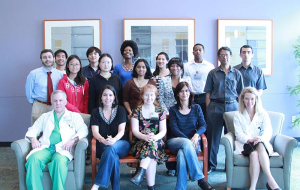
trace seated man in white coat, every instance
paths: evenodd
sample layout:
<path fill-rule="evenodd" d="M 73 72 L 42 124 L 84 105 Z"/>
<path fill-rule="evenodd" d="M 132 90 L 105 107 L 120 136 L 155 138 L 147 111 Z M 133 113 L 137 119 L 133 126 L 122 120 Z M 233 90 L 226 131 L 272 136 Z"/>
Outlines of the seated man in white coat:
<path fill-rule="evenodd" d="M 25 136 L 25 139 L 31 142 L 32 150 L 26 157 L 27 161 L 25 165 L 27 171 L 26 178 L 26 184 L 28 190 L 34 189 L 38 190 L 43 189 L 42 182 L 43 170 L 49 162 L 48 167 L 53 184 L 53 189 L 64 189 L 64 184 L 66 180 L 68 171 L 67 163 L 73 159 L 73 146 L 82 138 L 86 137 L 88 133 L 88 130 L 81 116 L 77 113 L 68 111 L 65 107 L 67 102 L 65 93 L 60 90 L 55 90 L 51 96 L 51 103 L 54 109 L 52 111 L 45 113 L 38 118 L 31 128 L 29 128 Z M 37 141 L 37 137 L 43 131 L 43 136 Z"/>

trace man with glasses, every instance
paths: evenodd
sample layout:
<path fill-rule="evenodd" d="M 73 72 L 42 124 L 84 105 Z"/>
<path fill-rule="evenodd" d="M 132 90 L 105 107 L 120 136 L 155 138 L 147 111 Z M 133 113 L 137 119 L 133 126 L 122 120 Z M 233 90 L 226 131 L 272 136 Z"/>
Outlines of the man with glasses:
<path fill-rule="evenodd" d="M 219 60 L 221 64 L 220 66 L 210 71 L 208 75 L 204 91 L 206 92 L 207 118 L 207 134 L 209 154 L 209 173 L 215 170 L 217 165 L 217 158 L 222 130 L 225 125 L 223 118 L 223 113 L 225 112 L 238 110 L 238 98 L 244 87 L 241 73 L 238 70 L 231 67 L 230 63 L 232 55 L 232 51 L 227 47 L 221 47 L 218 51 L 217 55 Z M 227 133 L 226 126 L 223 132 Z"/>
<path fill-rule="evenodd" d="M 251 63 L 251 61 L 253 57 L 254 56 L 252 47 L 248 45 L 245 45 L 240 48 L 240 56 L 242 59 L 242 63 L 238 65 L 237 64 L 234 68 L 240 71 L 242 75 L 245 88 L 246 87 L 250 86 L 257 89 L 260 95 L 262 95 L 263 91 L 263 90 L 267 89 L 267 88 L 263 72 L 260 68 Z"/>
<path fill-rule="evenodd" d="M 57 70 L 64 74 L 66 74 L 65 68 L 65 64 L 68 57 L 68 55 L 66 51 L 61 49 L 57 50 L 54 54 L 55 59 L 56 67 Z"/>
<path fill-rule="evenodd" d="M 40 52 L 40 57 L 43 67 L 38 68 L 30 72 L 27 78 L 25 89 L 27 99 L 30 104 L 32 104 L 32 114 L 38 114 L 47 112 L 52 110 L 51 105 L 50 96 L 53 91 L 57 90 L 59 80 L 63 77 L 62 73 L 53 67 L 54 63 L 53 51 L 50 49 L 45 49 Z"/>
<path fill-rule="evenodd" d="M 101 50 L 99 48 L 95 47 L 91 47 L 87 50 L 86 55 L 88 59 L 90 64 L 82 68 L 82 74 L 87 78 L 89 83 L 92 78 L 93 77 L 98 74 L 100 73 L 100 71 L 98 65 L 99 64 L 98 62 L 101 55 Z"/>
<path fill-rule="evenodd" d="M 185 64 L 184 65 L 184 76 L 188 76 L 191 78 L 192 88 L 194 95 L 194 101 L 195 103 L 200 105 L 206 121 L 206 92 L 205 94 L 204 89 L 206 82 L 207 76 L 210 71 L 215 68 L 213 64 L 203 59 L 203 55 L 205 54 L 204 48 L 205 47 L 201 44 L 198 43 L 194 45 L 193 50 L 194 59 Z"/>

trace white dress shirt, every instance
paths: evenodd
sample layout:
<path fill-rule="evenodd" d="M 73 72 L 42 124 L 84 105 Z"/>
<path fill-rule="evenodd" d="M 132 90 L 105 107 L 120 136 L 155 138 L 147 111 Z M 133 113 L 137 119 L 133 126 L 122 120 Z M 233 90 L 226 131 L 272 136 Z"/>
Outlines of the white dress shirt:
<path fill-rule="evenodd" d="M 205 60 L 202 61 L 202 63 L 195 63 L 195 61 L 193 60 L 186 63 L 184 65 L 184 76 L 188 76 L 192 79 L 191 80 L 192 85 L 194 94 L 201 94 L 205 93 L 204 91 L 205 83 L 206 85 L 207 76 L 210 71 L 215 68 L 213 64 Z"/>

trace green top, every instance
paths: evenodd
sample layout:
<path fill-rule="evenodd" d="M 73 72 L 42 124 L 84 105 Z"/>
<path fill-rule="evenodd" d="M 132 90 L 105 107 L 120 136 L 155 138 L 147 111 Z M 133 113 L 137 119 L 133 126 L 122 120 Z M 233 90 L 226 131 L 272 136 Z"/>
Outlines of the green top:
<path fill-rule="evenodd" d="M 60 131 L 59 123 L 61 119 L 64 114 L 64 113 L 59 117 L 61 118 L 57 118 L 56 112 L 54 110 L 54 120 L 55 126 L 50 136 L 50 145 L 56 145 L 56 144 L 61 142 L 62 141 Z"/>

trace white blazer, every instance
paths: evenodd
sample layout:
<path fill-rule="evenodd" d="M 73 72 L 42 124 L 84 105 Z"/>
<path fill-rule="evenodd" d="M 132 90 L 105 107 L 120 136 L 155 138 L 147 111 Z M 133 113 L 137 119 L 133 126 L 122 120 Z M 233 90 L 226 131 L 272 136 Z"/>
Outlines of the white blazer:
<path fill-rule="evenodd" d="M 249 115 L 245 109 L 244 113 L 237 112 L 234 117 L 234 124 L 236 140 L 235 143 L 236 149 L 234 153 L 236 154 L 240 154 L 243 150 L 243 145 L 250 139 L 256 136 L 261 136 L 261 138 L 265 145 L 270 155 L 274 154 L 273 148 L 270 142 L 272 135 L 272 128 L 270 119 L 268 113 L 264 110 L 261 114 L 257 113 L 256 112 L 251 122 Z"/>
<path fill-rule="evenodd" d="M 73 158 L 73 153 L 62 149 L 63 145 L 67 143 L 70 140 L 78 136 L 80 140 L 88 135 L 88 131 L 87 127 L 79 113 L 71 112 L 66 109 L 65 108 L 65 112 L 61 119 L 59 123 L 60 131 L 62 142 L 56 144 L 56 152 L 69 158 L 70 162 Z M 30 151 L 26 158 L 26 161 L 30 155 L 38 151 L 50 147 L 50 136 L 53 130 L 55 125 L 54 120 L 54 111 L 50 111 L 41 115 L 35 122 L 32 127 L 29 128 L 25 136 L 25 139 L 30 142 L 30 140 L 26 137 L 37 137 L 43 131 L 43 136 L 39 140 L 41 144 L 41 148 L 36 148 Z"/>

